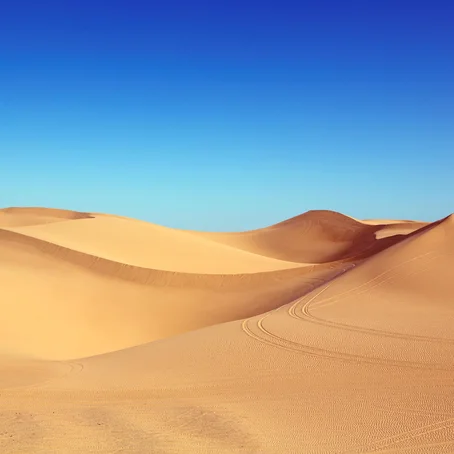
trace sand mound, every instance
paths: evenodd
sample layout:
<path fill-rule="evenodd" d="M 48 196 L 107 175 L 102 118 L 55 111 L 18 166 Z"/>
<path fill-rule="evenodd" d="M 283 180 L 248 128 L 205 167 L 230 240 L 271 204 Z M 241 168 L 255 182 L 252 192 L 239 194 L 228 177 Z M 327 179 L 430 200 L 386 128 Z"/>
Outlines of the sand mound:
<path fill-rule="evenodd" d="M 17 227 L 53 223 L 68 220 L 82 219 L 89 218 L 91 214 L 67 210 L 46 208 L 22 207 L 11 207 L 9 208 L 0 209 L 0 228 L 9 227 Z"/>
<path fill-rule="evenodd" d="M 202 233 L 204 237 L 250 252 L 281 260 L 302 263 L 324 263 L 352 258 L 365 253 L 372 249 L 372 254 L 383 247 L 377 240 L 376 232 L 384 226 L 367 225 L 339 213 L 328 211 L 318 211 L 314 210 L 263 229 L 237 233 Z"/>
<path fill-rule="evenodd" d="M 449 453 L 454 451 L 454 405 L 452 394 L 454 346 L 453 321 L 454 216 L 412 229 L 381 239 L 376 238 L 384 224 L 369 226 L 327 212 L 312 212 L 268 228 L 239 234 L 211 234 L 165 230 L 162 236 L 210 248 L 213 262 L 236 252 L 238 260 L 290 261 L 290 243 L 300 238 L 298 257 L 308 254 L 322 261 L 330 257 L 336 260 L 317 265 L 238 274 L 187 273 L 127 265 L 100 256 L 126 257 L 127 246 L 108 249 L 107 241 L 99 246 L 85 225 L 106 226 L 96 220 L 103 216 L 64 223 L 0 231 L 0 280 L 2 287 L 0 332 L 1 452 L 42 453 L 52 452 L 255 453 L 359 453 L 364 452 Z M 126 231 L 146 237 L 130 220 L 123 219 Z M 72 359 L 67 361 L 41 361 L 37 358 Z M 279 243 L 285 250 L 279 258 L 276 253 Z M 76 242 L 76 225 L 83 226 Z M 256 242 L 243 239 L 255 233 Z M 248 261 L 249 271 L 259 263 Z M 329 255 L 330 240 L 334 251 Z"/>
<path fill-rule="evenodd" d="M 70 250 L 81 252 L 96 257 L 134 266 L 177 272 L 212 274 L 237 274 L 270 271 L 292 268 L 299 266 L 294 263 L 263 256 L 211 241 L 191 233 L 125 218 L 111 216 L 93 215 L 88 218 L 62 223 L 43 224 L 30 226 L 9 228 L 8 230 Z"/>
<path fill-rule="evenodd" d="M 125 396 L 132 400 L 153 395 L 153 404 L 144 406 L 143 413 L 135 415 L 136 421 L 146 420 L 150 426 L 159 427 L 158 435 L 147 438 L 182 452 L 239 452 L 246 447 L 245 452 L 398 452 L 451 452 L 453 448 L 454 423 L 451 381 L 454 369 L 453 300 L 454 284 L 449 277 L 454 261 L 454 231 L 452 219 L 447 219 L 354 267 L 303 297 L 274 311 L 244 320 L 208 328 L 163 341 L 80 361 L 81 372 L 53 382 L 52 386 L 63 394 L 77 392 L 86 397 L 93 389 L 102 389 L 113 400 Z"/>
<path fill-rule="evenodd" d="M 365 224 L 374 225 L 384 225 L 403 224 L 412 224 L 416 223 L 423 224 L 429 224 L 420 221 L 410 220 L 404 220 L 384 219 L 368 219 L 364 220 L 359 220 L 359 222 L 361 222 Z"/>
<path fill-rule="evenodd" d="M 0 353 L 50 359 L 65 359 L 98 354 L 148 342 L 209 325 L 242 318 L 281 306 L 318 284 L 320 278 L 334 272 L 329 265 L 316 268 L 288 263 L 235 249 L 188 233 L 128 219 L 97 215 L 66 222 L 0 229 L 0 280 L 4 297 L 0 303 Z M 131 263 L 152 264 L 158 268 L 131 265 Z M 173 262 L 174 270 L 165 270 Z"/>
<path fill-rule="evenodd" d="M 376 238 L 379 239 L 388 238 L 393 236 L 402 235 L 407 235 L 425 227 L 429 224 L 428 223 L 416 222 L 408 223 L 407 221 L 402 223 L 395 223 L 387 225 L 380 225 L 380 229 L 376 233 Z"/>
<path fill-rule="evenodd" d="M 241 275 L 210 275 L 175 273 L 128 266 L 69 250 L 10 232 L 0 232 L 0 280 L 2 287 L 0 334 L 0 353 L 17 354 L 42 358 L 59 359 L 91 355 L 135 345 L 211 324 L 236 319 L 276 307 L 289 301 L 305 288 L 313 284 L 312 278 L 304 280 L 305 269 L 299 269 Z"/>

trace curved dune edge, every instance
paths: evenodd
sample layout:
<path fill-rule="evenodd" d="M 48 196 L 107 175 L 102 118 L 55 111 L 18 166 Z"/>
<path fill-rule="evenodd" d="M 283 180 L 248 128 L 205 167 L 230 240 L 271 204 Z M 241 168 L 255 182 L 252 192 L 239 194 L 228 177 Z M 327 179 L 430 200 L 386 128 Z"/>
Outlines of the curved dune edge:
<path fill-rule="evenodd" d="M 130 265 L 75 250 L 44 240 L 29 236 L 25 234 L 10 230 L 0 229 L 0 240 L 12 242 L 29 246 L 45 254 L 57 257 L 63 260 L 102 274 L 113 276 L 121 279 L 146 285 L 159 285 L 163 286 L 174 285 L 187 285 L 196 284 L 201 280 L 216 287 L 224 283 L 232 283 L 239 280 L 250 282 L 260 280 L 260 276 L 275 276 L 276 278 L 299 275 L 303 272 L 309 272 L 312 268 L 305 264 L 300 267 L 281 270 L 233 274 L 217 274 L 189 273 L 154 269 Z M 377 242 L 368 249 L 344 259 L 323 264 L 313 265 L 319 268 L 331 267 L 333 264 L 362 259 L 405 239 L 403 235 L 397 238 L 386 238 Z"/>
<path fill-rule="evenodd" d="M 104 353 L 146 343 L 192 330 L 249 316 L 284 304 L 310 288 L 313 282 L 309 268 L 293 273 L 272 272 L 242 276 L 184 275 L 125 266 L 50 245 L 7 231 L 8 241 L 3 237 L 0 243 L 0 280 L 2 284 L 2 297 L 0 301 L 0 367 L 3 354 L 15 357 L 54 360 L 64 360 Z M 30 376 L 35 376 L 35 366 L 31 365 Z"/>
<path fill-rule="evenodd" d="M 0 229 L 0 245 L 2 254 L 5 259 L 2 275 L 14 280 L 8 260 L 19 273 L 22 268 L 24 282 L 28 288 L 14 290 L 14 284 L 5 283 L 18 309 L 15 314 L 6 298 L 2 321 L 8 326 L 16 326 L 14 336 L 6 352 L 37 358 L 56 359 L 78 358 L 127 348 L 212 325 L 235 320 L 273 310 L 305 294 L 314 287 L 322 284 L 351 262 L 356 263 L 403 238 L 397 237 L 376 241 L 373 248 L 349 259 L 312 266 L 305 265 L 289 269 L 241 274 L 211 274 L 175 272 L 129 265 L 65 247 L 12 230 Z M 26 327 L 42 314 L 36 303 L 44 305 L 50 317 L 42 329 L 39 325 L 28 332 Z M 77 339 L 81 331 L 85 332 L 85 345 L 78 345 Z M 20 335 L 22 324 L 25 342 L 21 342 Z M 52 337 L 60 339 L 55 346 Z M 0 353 L 6 349 L 0 345 Z M 40 303 L 40 297 L 47 300 Z M 100 313 L 105 314 L 100 321 Z"/>
<path fill-rule="evenodd" d="M 255 314 L 251 317 L 260 317 L 264 319 L 283 308 L 298 305 L 302 298 L 311 298 L 311 295 L 318 295 L 322 293 L 329 300 L 330 292 L 335 294 L 332 298 L 336 299 L 335 293 L 332 288 L 339 284 L 342 289 L 342 281 L 347 281 L 347 288 L 349 280 L 360 282 L 366 278 L 361 277 L 357 279 L 357 275 L 363 275 L 367 277 L 374 276 L 374 269 L 378 269 L 385 275 L 394 273 L 394 266 L 390 265 L 394 259 L 397 263 L 396 269 L 413 261 L 412 257 L 424 257 L 428 255 L 430 260 L 432 259 L 430 255 L 434 246 L 441 250 L 446 243 L 454 245 L 454 215 L 450 215 L 408 235 L 399 242 L 395 242 L 368 257 L 358 257 L 354 260 L 334 262 L 328 266 L 323 264 L 314 266 L 311 270 L 304 268 L 305 273 L 293 274 L 287 272 L 296 270 L 285 270 L 285 272 L 259 273 L 249 276 L 258 281 L 248 280 L 247 285 L 259 283 L 261 279 L 267 277 L 285 281 L 285 278 L 299 277 L 303 279 L 308 278 L 312 285 L 306 287 L 302 286 L 298 293 L 287 303 L 275 307 L 270 311 L 264 311 L 259 314 Z M 148 348 L 146 344 L 129 347 L 122 351 L 97 354 L 79 360 L 89 360 L 101 357 L 111 358 L 129 351 L 133 352 L 137 348 Z M 199 328 L 203 331 L 206 328 L 212 329 L 217 327 L 210 325 Z M 418 254 L 418 247 L 428 252 Z M 230 323 L 241 323 L 241 321 L 231 320 Z M 182 332 L 177 339 L 188 334 Z M 240 277 L 239 283 L 247 284 Z M 154 343 L 149 344 L 151 349 Z M 161 340 L 166 342 L 165 337 Z M 373 277 L 372 282 L 377 278 Z M 330 289 L 326 292 L 326 288 Z"/>
<path fill-rule="evenodd" d="M 274 309 L 305 293 L 336 271 L 335 266 L 304 267 L 300 269 L 242 275 L 186 275 L 125 266 L 61 248 L 7 231 L 0 242 L 0 277 L 5 280 L 2 286 L 0 340 L 0 356 L 5 353 L 16 357 L 52 360 L 64 360 L 95 355 L 143 344 L 208 326 L 240 319 Z M 35 375 L 35 365 L 29 373 Z"/>
<path fill-rule="evenodd" d="M 384 226 L 367 225 L 343 214 L 327 210 L 313 210 L 279 223 L 260 229 L 243 232 L 224 233 L 198 232 L 199 235 L 217 242 L 230 245 L 239 249 L 281 260 L 298 263 L 312 263 L 317 264 L 350 259 L 376 247 L 377 233 Z M 393 236 L 392 232 L 385 236 Z"/>
<path fill-rule="evenodd" d="M 386 219 L 367 219 L 361 220 L 355 219 L 359 222 L 364 223 L 370 225 L 386 225 L 407 224 L 414 224 L 412 223 L 421 224 L 429 224 L 429 222 L 420 221 L 416 220 L 408 220 Z"/>
<path fill-rule="evenodd" d="M 173 286 L 197 285 L 199 281 L 215 287 L 225 283 L 232 283 L 241 281 L 250 282 L 255 280 L 259 281 L 261 276 L 274 276 L 278 279 L 282 277 L 299 275 L 311 268 L 306 265 L 289 269 L 259 272 L 232 274 L 215 274 L 189 273 L 146 268 L 122 263 L 75 250 L 17 232 L 0 229 L 0 241 L 6 241 L 28 246 L 42 253 L 90 270 L 91 271 L 144 285 Z"/>
<path fill-rule="evenodd" d="M 7 228 L 9 230 L 95 256 L 133 266 L 171 271 L 208 274 L 232 274 L 278 270 L 299 267 L 302 263 L 288 262 L 242 250 L 225 244 L 214 242 L 191 233 L 144 222 L 107 216 L 92 216 L 92 219 L 80 219 L 69 222 L 30 226 Z"/>
<path fill-rule="evenodd" d="M 310 211 L 265 228 L 242 232 L 222 233 L 189 231 L 160 226 L 122 216 L 91 213 L 81 213 L 55 209 L 31 208 L 16 208 L 3 210 L 15 213 L 21 218 L 22 214 L 29 213 L 45 218 L 50 212 L 62 220 L 72 220 L 92 218 L 109 219 L 118 219 L 129 222 L 131 226 L 140 225 L 139 231 L 143 235 L 144 227 L 150 229 L 149 235 L 154 235 L 154 229 L 161 235 L 165 233 L 164 241 L 171 241 L 169 234 L 188 235 L 184 240 L 200 238 L 229 249 L 235 249 L 239 252 L 250 254 L 251 266 L 256 262 L 255 268 L 252 272 L 268 271 L 280 268 L 289 268 L 303 264 L 316 264 L 348 259 L 374 247 L 375 240 L 390 236 L 409 233 L 424 224 L 402 224 L 397 221 L 393 224 L 366 225 L 360 221 L 336 212 L 326 210 Z M 71 240 L 71 230 L 67 235 L 57 234 L 54 239 L 51 234 L 56 228 L 51 226 L 50 231 L 41 229 L 34 231 L 32 227 L 38 227 L 48 223 L 35 221 L 31 224 L 13 226 L 13 230 L 70 248 L 91 254 L 91 250 L 84 249 L 82 238 Z M 172 270 L 169 265 L 162 268 L 154 264 L 136 263 L 134 258 L 129 259 L 112 256 L 107 249 L 106 254 L 101 251 L 92 254 L 108 259 L 140 267 Z M 277 261 L 273 263 L 257 263 L 259 257 Z M 191 247 L 199 247 L 196 241 Z M 201 269 L 195 272 L 205 272 Z"/>
<path fill-rule="evenodd" d="M 6 208 L 0 209 L 0 228 L 17 227 L 30 226 L 81 219 L 85 219 L 93 217 L 90 213 L 68 210 L 52 208 L 32 207 L 10 207 Z"/>
<path fill-rule="evenodd" d="M 299 296 L 292 301 L 274 310 L 253 316 L 251 320 L 272 318 L 282 311 L 294 318 L 305 302 L 310 302 L 319 312 L 328 311 L 335 303 L 352 298 L 356 299 L 362 294 L 360 290 L 363 286 L 371 291 L 384 285 L 394 285 L 393 280 L 388 278 L 395 275 L 400 279 L 411 277 L 411 283 L 426 278 L 428 271 L 430 276 L 434 273 L 433 268 L 428 266 L 420 266 L 420 261 L 423 265 L 430 264 L 437 266 L 437 261 L 441 256 L 449 264 L 454 263 L 454 255 L 451 251 L 454 244 L 454 214 L 428 225 L 424 229 L 389 248 L 381 251 L 372 257 L 359 263 L 346 263 L 344 268 L 340 267 L 318 284 L 314 289 Z M 454 336 L 452 332 L 450 337 L 424 336 L 402 334 L 397 331 L 390 331 L 364 328 L 360 326 L 331 322 L 326 319 L 322 319 L 328 326 L 353 328 L 353 330 L 379 337 L 383 334 L 393 339 L 398 338 L 427 342 L 436 346 L 440 343 L 448 346 L 454 355 Z M 137 360 L 142 351 L 155 349 L 153 342 L 123 350 L 79 359 L 83 363 L 109 362 L 115 368 L 115 359 L 130 355 Z M 171 339 L 163 339 L 158 350 L 164 347 L 166 343 L 184 343 L 184 337 L 201 338 L 210 332 L 214 334 L 217 327 L 211 326 L 190 333 L 186 333 Z M 435 370 L 454 372 L 451 353 L 443 356 L 445 363 L 442 368 L 435 367 Z M 410 362 L 401 364 L 411 370 L 420 368 L 425 369 L 426 363 Z M 232 330 L 232 326 L 245 325 L 246 319 L 225 324 L 225 331 Z M 415 261 L 416 265 L 415 272 L 405 273 L 406 267 Z M 266 339 L 268 343 L 279 351 L 279 344 L 274 344 L 273 339 Z M 283 348 L 292 350 L 294 342 L 289 341 Z M 358 361 L 355 356 L 345 358 L 347 363 Z M 454 282 L 444 281 L 445 287 L 454 288 Z M 436 347 L 435 355 L 443 355 L 440 347 Z M 388 365 L 399 367 L 399 360 Z M 436 334 L 439 328 L 428 326 Z M 187 382 L 193 383 L 193 377 L 189 377 Z M 452 305 L 450 300 L 445 304 Z M 415 351 L 414 357 L 420 353 Z M 447 325 L 450 320 L 444 320 Z M 448 251 L 443 254 L 445 247 Z M 375 273 L 376 268 L 381 272 Z M 114 387 L 118 385 L 112 381 Z M 437 251 L 443 252 L 440 256 Z M 376 354 L 375 348 L 371 350 Z M 252 333 L 252 339 L 256 336 Z"/>
<path fill-rule="evenodd" d="M 0 209 L 0 213 L 5 213 L 13 215 L 32 215 L 38 217 L 52 217 L 62 219 L 79 219 L 88 218 L 92 216 L 92 214 L 87 212 L 81 212 L 73 210 L 62 209 L 58 208 L 34 207 L 8 207 Z"/>

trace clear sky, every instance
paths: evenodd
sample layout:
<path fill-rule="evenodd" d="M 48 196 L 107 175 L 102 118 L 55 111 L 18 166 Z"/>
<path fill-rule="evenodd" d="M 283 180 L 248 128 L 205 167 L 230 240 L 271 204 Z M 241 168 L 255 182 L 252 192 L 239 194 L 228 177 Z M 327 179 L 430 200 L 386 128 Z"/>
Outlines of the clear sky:
<path fill-rule="evenodd" d="M 25 1 L 0 2 L 0 206 L 46 206 L 126 215 L 173 227 L 207 230 L 241 230 L 268 225 L 311 209 L 332 209 L 359 218 L 386 217 L 434 220 L 454 212 L 454 4 L 449 1 L 340 1 L 192 0 L 130 1 Z"/>

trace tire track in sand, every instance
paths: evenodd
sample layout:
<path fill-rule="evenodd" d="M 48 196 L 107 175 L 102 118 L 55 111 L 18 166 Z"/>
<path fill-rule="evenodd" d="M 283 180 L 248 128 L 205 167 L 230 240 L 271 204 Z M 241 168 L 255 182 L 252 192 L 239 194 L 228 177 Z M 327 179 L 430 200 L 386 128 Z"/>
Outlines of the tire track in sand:
<path fill-rule="evenodd" d="M 264 325 L 265 320 L 283 308 L 278 308 L 263 315 L 257 319 L 257 317 L 246 319 L 242 322 L 242 330 L 250 337 L 263 344 L 282 349 L 288 351 L 307 355 L 315 357 L 359 363 L 364 363 L 404 368 L 451 371 L 454 370 L 454 367 L 448 367 L 444 364 L 432 363 L 417 361 L 408 361 L 387 359 L 374 356 L 362 355 L 343 352 L 335 352 L 330 350 L 303 344 L 299 342 L 292 341 L 269 331 Z M 431 250 L 430 252 L 417 256 L 403 262 L 360 285 L 343 293 L 342 295 L 350 294 L 359 288 L 372 288 L 381 285 L 394 277 L 397 273 L 395 270 L 413 261 L 434 255 Z M 309 299 L 305 304 L 307 305 L 313 302 L 324 292 L 330 287 L 337 277 L 345 273 L 356 265 L 351 266 L 343 269 L 333 277 L 329 281 L 324 287 Z M 312 319 L 297 316 L 294 311 L 301 303 L 305 297 L 297 300 L 287 311 L 288 315 L 302 322 L 312 322 Z M 335 301 L 337 297 L 329 297 L 321 302 Z M 432 257 L 433 261 L 438 255 Z M 359 328 L 367 331 L 367 328 Z M 340 327 L 336 327 L 340 329 L 347 329 Z"/>

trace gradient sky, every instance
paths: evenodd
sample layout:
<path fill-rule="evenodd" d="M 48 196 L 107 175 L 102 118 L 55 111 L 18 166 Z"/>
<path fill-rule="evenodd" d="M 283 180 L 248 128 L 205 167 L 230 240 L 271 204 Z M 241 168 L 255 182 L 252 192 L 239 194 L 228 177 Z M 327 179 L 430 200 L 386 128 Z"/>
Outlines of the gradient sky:
<path fill-rule="evenodd" d="M 46 206 L 126 215 L 173 227 L 207 230 L 242 230 L 268 225 L 311 209 L 332 209 L 358 218 L 407 218 L 433 220 L 454 212 L 454 5 L 448 1 L 260 1 L 150 1 L 13 1 L 0 3 L 0 206 Z"/>

